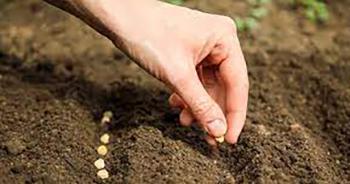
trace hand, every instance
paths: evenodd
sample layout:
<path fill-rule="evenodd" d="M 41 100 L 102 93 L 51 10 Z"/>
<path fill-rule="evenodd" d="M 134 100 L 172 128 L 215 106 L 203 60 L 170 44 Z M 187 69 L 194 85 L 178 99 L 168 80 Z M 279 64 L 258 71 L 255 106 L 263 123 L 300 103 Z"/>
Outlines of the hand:
<path fill-rule="evenodd" d="M 212 145 L 216 144 L 214 138 L 224 136 L 226 141 L 230 143 L 236 143 L 245 121 L 248 97 L 248 81 L 246 65 L 240 46 L 234 22 L 229 18 L 222 16 L 209 14 L 152 0 L 131 0 L 127 1 L 121 0 L 106 0 L 102 1 L 86 0 L 75 0 L 79 4 L 74 6 L 75 10 L 70 10 L 75 14 L 107 37 L 119 48 L 127 54 L 140 66 L 152 75 L 165 83 L 173 92 L 169 100 L 171 106 L 181 108 L 180 120 L 181 124 L 187 126 L 196 121 L 209 135 L 206 140 Z"/>
<path fill-rule="evenodd" d="M 230 143 L 236 143 L 245 121 L 248 96 L 248 79 L 246 66 L 237 35 L 234 22 L 229 18 L 222 16 L 208 14 L 193 10 L 156 1 L 141 7 L 127 15 L 125 26 L 110 27 L 111 31 L 116 33 L 116 37 L 109 37 L 112 41 L 144 69 L 170 87 L 174 91 L 169 100 L 172 106 L 182 108 L 180 119 L 181 124 L 187 126 L 196 120 L 211 136 L 206 139 L 211 144 L 215 145 L 214 137 L 225 136 L 225 140 Z M 104 7 L 112 22 L 114 15 L 114 7 L 119 5 L 113 3 Z M 121 15 L 117 15 L 113 20 L 118 20 Z M 111 25 L 117 25 L 118 23 L 111 23 Z"/>

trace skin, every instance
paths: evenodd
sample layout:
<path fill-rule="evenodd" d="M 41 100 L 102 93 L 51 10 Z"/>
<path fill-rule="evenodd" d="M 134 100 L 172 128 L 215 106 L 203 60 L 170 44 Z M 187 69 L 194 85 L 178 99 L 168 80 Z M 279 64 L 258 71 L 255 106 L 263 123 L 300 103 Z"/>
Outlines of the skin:
<path fill-rule="evenodd" d="M 46 0 L 47 2 L 76 16 L 113 42 L 118 48 L 124 52 L 141 67 L 168 86 L 173 91 L 168 101 L 172 107 L 181 108 L 180 123 L 185 126 L 189 126 L 195 122 L 208 132 L 207 142 L 212 145 L 216 145 L 215 138 L 225 136 L 225 141 L 232 144 L 236 143 L 244 125 L 247 107 L 249 85 L 245 60 L 241 50 L 234 22 L 228 17 L 210 14 L 153 0 Z"/>

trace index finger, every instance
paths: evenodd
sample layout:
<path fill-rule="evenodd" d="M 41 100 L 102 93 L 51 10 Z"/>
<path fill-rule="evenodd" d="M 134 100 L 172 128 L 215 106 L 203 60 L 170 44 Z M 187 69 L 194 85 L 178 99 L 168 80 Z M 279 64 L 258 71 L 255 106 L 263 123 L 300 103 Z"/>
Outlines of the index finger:
<path fill-rule="evenodd" d="M 233 36 L 229 41 L 228 46 L 230 49 L 227 58 L 220 64 L 219 69 L 220 76 L 224 82 L 226 93 L 226 115 L 228 130 L 225 136 L 226 141 L 233 144 L 236 143 L 245 123 L 246 115 L 248 100 L 249 87 L 249 83 L 246 64 L 240 45 L 239 41 L 237 36 Z"/>

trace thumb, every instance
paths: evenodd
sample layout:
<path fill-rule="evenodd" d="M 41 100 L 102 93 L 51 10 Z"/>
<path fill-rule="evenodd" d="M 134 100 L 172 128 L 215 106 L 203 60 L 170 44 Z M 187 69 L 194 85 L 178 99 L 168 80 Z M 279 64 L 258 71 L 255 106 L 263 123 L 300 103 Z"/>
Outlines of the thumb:
<path fill-rule="evenodd" d="M 193 72 L 187 72 L 186 76 L 179 77 L 174 81 L 173 86 L 175 90 L 181 97 L 185 102 L 189 108 L 196 119 L 200 124 L 211 136 L 215 137 L 219 137 L 224 136 L 227 130 L 226 118 L 224 114 L 219 106 L 211 97 L 207 92 L 198 77 L 194 68 Z"/>

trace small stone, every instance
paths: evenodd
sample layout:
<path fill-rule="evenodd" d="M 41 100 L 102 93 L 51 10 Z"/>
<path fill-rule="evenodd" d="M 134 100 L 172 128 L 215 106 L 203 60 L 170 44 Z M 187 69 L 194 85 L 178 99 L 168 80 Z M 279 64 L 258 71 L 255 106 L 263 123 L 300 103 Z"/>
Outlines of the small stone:
<path fill-rule="evenodd" d="M 266 129 L 268 128 L 265 127 L 265 125 L 259 124 L 257 126 L 256 124 L 257 132 L 259 135 L 268 136 L 272 133 Z"/>
<path fill-rule="evenodd" d="M 97 176 L 102 179 L 107 179 L 109 176 L 109 174 L 107 170 L 105 169 L 101 169 L 103 170 L 100 170 L 97 172 Z"/>
<path fill-rule="evenodd" d="M 219 143 L 223 143 L 224 141 L 224 136 L 219 137 L 215 138 L 215 140 Z"/>
<path fill-rule="evenodd" d="M 15 155 L 17 155 L 23 152 L 26 148 L 26 147 L 22 141 L 16 138 L 14 138 L 5 143 L 6 148 L 8 153 Z"/>
<path fill-rule="evenodd" d="M 302 128 L 300 124 L 299 123 L 295 123 L 290 125 L 290 129 L 293 131 L 300 130 Z"/>
<path fill-rule="evenodd" d="M 98 154 L 104 156 L 107 154 L 108 150 L 106 146 L 104 145 L 102 145 L 98 147 L 97 150 Z"/>
<path fill-rule="evenodd" d="M 225 178 L 225 182 L 223 183 L 231 184 L 235 184 L 236 183 L 235 178 L 231 175 L 227 175 Z"/>
<path fill-rule="evenodd" d="M 100 137 L 100 141 L 105 144 L 108 144 L 109 142 L 109 140 L 110 136 L 106 133 L 104 134 Z"/>
<path fill-rule="evenodd" d="M 103 169 L 105 167 L 105 163 L 103 159 L 100 158 L 94 162 L 95 167 L 98 169 Z"/>
<path fill-rule="evenodd" d="M 339 166 L 340 162 L 339 160 L 338 160 L 336 160 L 336 164 L 338 164 Z"/>
<path fill-rule="evenodd" d="M 24 169 L 25 171 L 25 166 L 21 164 L 16 164 L 10 169 L 12 173 L 17 174 L 21 173 Z"/>

